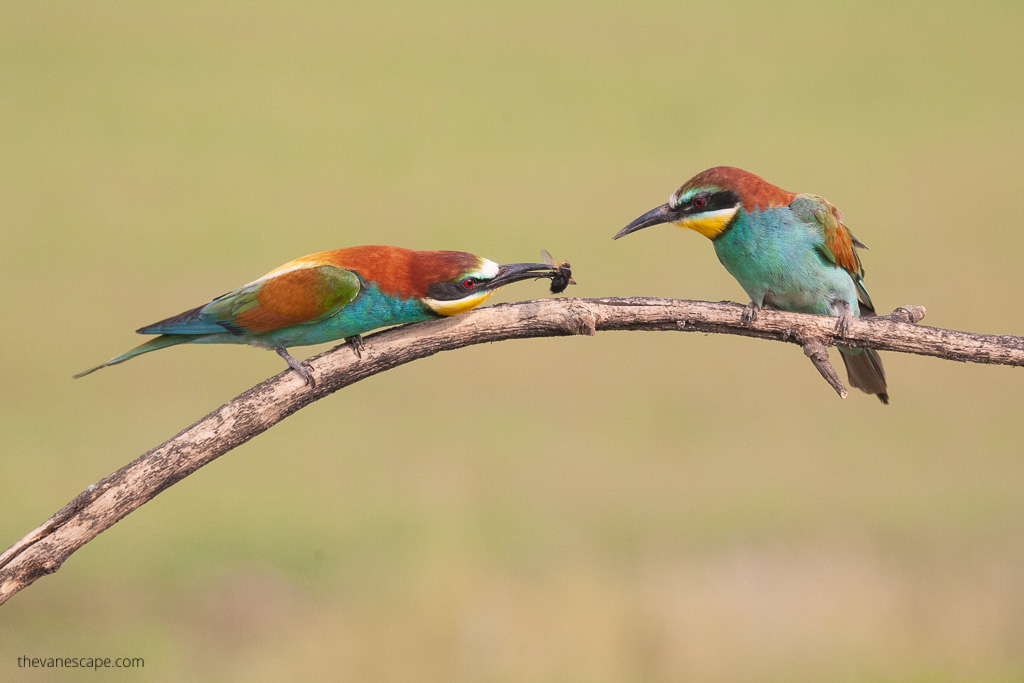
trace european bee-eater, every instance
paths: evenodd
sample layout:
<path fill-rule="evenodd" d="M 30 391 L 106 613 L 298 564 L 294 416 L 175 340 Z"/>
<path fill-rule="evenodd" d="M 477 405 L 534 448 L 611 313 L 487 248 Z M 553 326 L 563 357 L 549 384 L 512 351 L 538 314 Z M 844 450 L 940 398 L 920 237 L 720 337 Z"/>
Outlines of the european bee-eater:
<path fill-rule="evenodd" d="M 785 191 L 744 170 L 724 166 L 708 169 L 690 179 L 671 195 L 669 202 L 643 214 L 616 234 L 615 239 L 655 224 L 668 223 L 695 231 L 711 239 L 720 262 L 735 277 L 751 299 L 741 319 L 752 322 L 760 308 L 837 316 L 837 330 L 844 334 L 852 317 L 876 314 L 863 282 L 864 271 L 856 248 L 865 248 L 842 222 L 841 212 L 820 196 Z M 883 403 L 889 403 L 884 370 L 876 350 L 840 347 L 851 385 L 880 398 Z"/>
<path fill-rule="evenodd" d="M 287 347 L 322 343 L 343 338 L 350 342 L 357 354 L 361 351 L 361 334 L 378 328 L 454 315 L 476 308 L 503 286 L 520 280 L 557 276 L 559 271 L 541 263 L 500 264 L 472 254 L 454 251 L 418 251 L 388 246 L 362 246 L 312 254 L 290 261 L 262 277 L 200 306 L 137 330 L 141 334 L 154 334 L 159 336 L 96 367 L 77 374 L 77 378 L 148 352 L 183 343 L 240 343 L 274 349 L 309 385 L 314 383 L 308 369 L 288 353 Z"/>

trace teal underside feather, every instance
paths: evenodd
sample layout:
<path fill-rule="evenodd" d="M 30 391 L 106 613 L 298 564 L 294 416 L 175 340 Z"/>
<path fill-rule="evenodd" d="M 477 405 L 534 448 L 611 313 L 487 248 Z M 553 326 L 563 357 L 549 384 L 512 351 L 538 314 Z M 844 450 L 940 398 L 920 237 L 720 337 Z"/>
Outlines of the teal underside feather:
<path fill-rule="evenodd" d="M 329 317 L 260 334 L 246 333 L 238 335 L 227 333 L 206 336 L 196 339 L 196 343 L 237 343 L 271 347 L 282 346 L 286 347 L 317 344 L 349 337 L 383 327 L 426 320 L 436 317 L 425 304 L 416 299 L 401 300 L 381 293 L 375 285 L 370 285 L 359 297 Z"/>

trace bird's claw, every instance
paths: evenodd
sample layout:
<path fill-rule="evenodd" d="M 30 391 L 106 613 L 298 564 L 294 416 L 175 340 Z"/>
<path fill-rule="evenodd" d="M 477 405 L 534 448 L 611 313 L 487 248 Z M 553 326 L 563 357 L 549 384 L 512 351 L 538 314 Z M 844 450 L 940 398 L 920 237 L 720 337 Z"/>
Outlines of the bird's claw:
<path fill-rule="evenodd" d="M 362 358 L 362 353 L 365 347 L 361 335 L 353 335 L 355 336 L 346 337 L 345 340 L 351 347 L 357 358 Z"/>
<path fill-rule="evenodd" d="M 316 384 L 316 381 L 311 372 L 309 364 L 303 361 L 292 367 L 303 379 L 306 385 L 311 388 L 315 388 Z"/>
<path fill-rule="evenodd" d="M 305 361 L 299 361 L 292 357 L 283 346 L 279 346 L 274 349 L 301 378 L 308 387 L 313 388 L 317 385 L 311 371 L 310 365 Z"/>
<path fill-rule="evenodd" d="M 835 330 L 838 336 L 842 337 L 846 337 L 849 328 L 854 316 L 849 313 L 844 313 L 839 316 L 835 325 Z"/>
<path fill-rule="evenodd" d="M 760 307 L 754 302 L 752 301 L 745 306 L 741 315 L 741 324 L 749 326 L 756 321 L 758 313 Z"/>

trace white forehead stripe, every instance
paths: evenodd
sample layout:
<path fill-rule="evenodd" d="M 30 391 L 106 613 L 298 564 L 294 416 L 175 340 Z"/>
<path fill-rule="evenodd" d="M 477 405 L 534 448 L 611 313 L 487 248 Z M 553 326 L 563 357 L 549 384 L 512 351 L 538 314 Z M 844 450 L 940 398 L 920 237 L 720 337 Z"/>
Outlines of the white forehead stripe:
<path fill-rule="evenodd" d="M 684 201 L 688 200 L 698 192 L 698 188 L 692 188 L 684 193 L 683 188 L 680 188 L 672 194 L 669 200 L 669 205 L 674 208 L 679 206 Z"/>
<path fill-rule="evenodd" d="M 701 221 L 714 221 L 724 219 L 729 220 L 736 212 L 738 207 L 727 207 L 727 208 L 711 211 L 695 214 L 691 218 Z"/>
<path fill-rule="evenodd" d="M 470 276 L 485 279 L 492 279 L 497 276 L 500 268 L 500 265 L 488 259 L 481 259 L 482 263 L 478 270 L 467 274 Z"/>

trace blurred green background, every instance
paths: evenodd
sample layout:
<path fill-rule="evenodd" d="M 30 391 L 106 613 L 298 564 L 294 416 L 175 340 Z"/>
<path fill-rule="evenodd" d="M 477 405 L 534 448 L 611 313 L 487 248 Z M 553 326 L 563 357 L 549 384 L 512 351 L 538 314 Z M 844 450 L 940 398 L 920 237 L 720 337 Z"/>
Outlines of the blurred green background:
<path fill-rule="evenodd" d="M 1024 6 L 1019 2 L 447 2 L 6 2 L 0 6 L 0 216 L 4 362 L 0 366 L 0 547 L 13 543 L 86 487 L 283 366 L 274 354 L 235 346 L 173 348 L 74 382 L 70 375 L 137 344 L 134 328 L 189 308 L 309 251 L 372 243 L 472 251 L 502 262 L 536 260 L 542 247 L 575 265 L 575 296 L 642 295 L 746 301 L 703 237 L 664 226 L 614 244 L 611 235 L 701 169 L 722 163 L 746 168 L 785 188 L 827 196 L 865 243 L 866 283 L 881 313 L 907 303 L 927 306 L 926 324 L 987 332 L 1024 334 L 1020 209 L 1024 188 Z M 17 656 L 143 656 L 147 667 L 124 675 L 148 680 L 557 681 L 998 681 L 1024 678 L 1024 373 L 887 353 L 891 407 L 858 392 L 840 402 L 795 346 L 732 337 L 604 332 L 593 338 L 542 339 L 473 347 L 400 367 L 321 401 L 170 489 L 73 555 L 64 567 L 0 607 L 0 679 L 18 675 Z M 507 288 L 503 301 L 547 296 L 543 282 Z M 34 681 L 67 678 L 37 669 Z"/>

